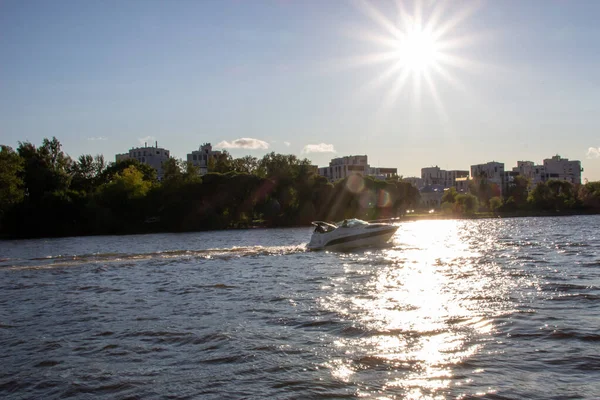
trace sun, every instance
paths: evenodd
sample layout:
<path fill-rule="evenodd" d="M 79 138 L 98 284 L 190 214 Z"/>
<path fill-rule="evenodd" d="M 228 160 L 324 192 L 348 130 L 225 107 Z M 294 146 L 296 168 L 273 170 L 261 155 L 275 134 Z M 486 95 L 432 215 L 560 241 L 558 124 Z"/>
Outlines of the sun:
<path fill-rule="evenodd" d="M 435 37 L 428 31 L 417 27 L 412 29 L 398 39 L 397 48 L 397 55 L 400 62 L 407 68 L 415 72 L 423 72 L 434 66 L 437 62 L 438 56 L 438 47 Z"/>
<path fill-rule="evenodd" d="M 376 24 L 368 31 L 361 27 L 353 27 L 347 31 L 349 35 L 368 44 L 373 51 L 369 53 L 351 57 L 342 67 L 372 67 L 378 64 L 386 67 L 372 78 L 357 90 L 357 94 L 364 94 L 365 90 L 377 92 L 377 96 L 382 99 L 382 109 L 392 109 L 401 93 L 411 87 L 413 103 L 418 106 L 424 96 L 428 96 L 432 101 L 440 117 L 447 121 L 447 113 L 438 89 L 439 84 L 447 84 L 462 92 L 464 88 L 453 72 L 459 70 L 483 69 L 482 64 L 466 58 L 461 52 L 467 47 L 480 41 L 483 35 L 467 34 L 460 26 L 476 9 L 478 5 L 476 1 L 472 3 L 466 2 L 452 8 L 444 1 L 427 1 L 413 0 L 414 8 L 408 11 L 406 5 L 410 0 L 396 0 L 395 10 L 390 9 L 382 11 L 368 0 L 355 0 L 358 10 Z M 426 93 L 422 95 L 422 87 L 426 87 Z"/>

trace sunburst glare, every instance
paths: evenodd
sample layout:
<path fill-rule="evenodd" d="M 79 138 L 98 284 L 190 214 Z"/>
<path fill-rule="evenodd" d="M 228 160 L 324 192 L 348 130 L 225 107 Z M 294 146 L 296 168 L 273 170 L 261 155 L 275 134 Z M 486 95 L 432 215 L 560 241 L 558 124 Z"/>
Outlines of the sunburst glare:
<path fill-rule="evenodd" d="M 425 86 L 427 90 L 426 94 L 433 103 L 440 118 L 446 119 L 446 110 L 438 89 L 439 83 L 447 83 L 455 89 L 465 90 L 452 70 L 457 68 L 467 70 L 475 69 L 477 63 L 457 54 L 456 50 L 473 44 L 478 36 L 474 34 L 465 36 L 455 35 L 458 26 L 463 22 L 475 11 L 477 3 L 472 3 L 468 6 L 462 5 L 460 9 L 454 8 L 455 14 L 447 15 L 444 2 L 423 2 L 416 0 L 412 11 L 408 11 L 400 0 L 396 0 L 397 18 L 390 17 L 385 14 L 372 3 L 366 0 L 358 0 L 356 4 L 360 11 L 375 23 L 375 30 L 367 30 L 353 29 L 351 35 L 359 40 L 371 43 L 376 51 L 353 58 L 347 65 L 354 67 L 382 64 L 386 67 L 358 91 L 359 95 L 363 95 L 365 91 L 379 91 L 383 86 L 382 106 L 385 110 L 391 108 L 408 86 L 412 86 L 411 91 L 413 104 L 418 106 L 423 96 L 421 87 Z"/>
<path fill-rule="evenodd" d="M 425 71 L 436 63 L 438 54 L 437 43 L 433 35 L 428 31 L 416 26 L 412 26 L 402 38 L 398 40 L 398 57 L 403 66 L 410 69 L 415 72 Z"/>

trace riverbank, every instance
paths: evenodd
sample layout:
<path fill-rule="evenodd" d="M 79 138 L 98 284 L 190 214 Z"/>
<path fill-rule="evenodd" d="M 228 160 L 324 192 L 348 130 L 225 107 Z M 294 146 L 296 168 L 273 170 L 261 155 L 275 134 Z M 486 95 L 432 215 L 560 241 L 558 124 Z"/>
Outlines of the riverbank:
<path fill-rule="evenodd" d="M 491 212 L 479 212 L 474 214 L 461 216 L 453 214 L 445 214 L 441 212 L 427 213 L 410 213 L 400 218 L 399 221 L 437 220 L 442 219 L 475 219 L 498 218 L 515 218 L 538 217 L 576 216 L 579 215 L 598 215 L 600 212 L 593 210 L 587 210 L 551 211 L 528 210 L 515 210 L 517 211 Z"/>
<path fill-rule="evenodd" d="M 18 240 L 50 238 L 71 237 L 103 236 L 120 235 L 124 236 L 131 235 L 167 233 L 204 232 L 236 231 L 258 229 L 289 228 L 310 227 L 310 224 L 292 224 L 288 225 L 278 224 L 271 225 L 266 221 L 254 221 L 250 223 L 238 224 L 220 229 L 175 230 L 163 229 L 157 224 L 148 224 L 144 226 L 124 232 L 81 232 L 75 235 L 25 236 L 19 236 L 1 235 L 0 240 Z M 519 210 L 508 212 L 480 212 L 469 215 L 463 215 L 445 214 L 441 212 L 425 213 L 411 213 L 396 218 L 375 220 L 378 222 L 387 222 L 394 223 L 427 220 L 481 219 L 502 218 L 552 217 L 565 216 L 573 216 L 600 215 L 599 211 L 590 210 L 566 211 L 554 211 Z"/>

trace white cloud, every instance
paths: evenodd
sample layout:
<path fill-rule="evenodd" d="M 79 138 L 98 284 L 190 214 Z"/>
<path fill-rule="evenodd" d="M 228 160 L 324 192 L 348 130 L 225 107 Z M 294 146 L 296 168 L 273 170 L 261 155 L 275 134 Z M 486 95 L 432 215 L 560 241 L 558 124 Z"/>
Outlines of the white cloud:
<path fill-rule="evenodd" d="M 145 136 L 147 137 L 139 138 L 138 139 L 138 140 L 141 146 L 148 145 L 152 147 L 153 146 L 155 141 L 156 141 L 156 138 L 152 136 Z"/>
<path fill-rule="evenodd" d="M 260 149 L 268 149 L 270 145 L 266 142 L 258 139 L 252 138 L 240 138 L 234 140 L 230 142 L 226 141 L 222 141 L 215 146 L 217 148 L 253 149 L 253 150 Z"/>
<path fill-rule="evenodd" d="M 600 148 L 590 147 L 587 152 L 587 158 L 589 159 L 596 158 L 600 158 Z"/>
<path fill-rule="evenodd" d="M 290 147 L 291 143 L 287 141 L 282 142 L 288 147 Z"/>
<path fill-rule="evenodd" d="M 87 140 L 90 141 L 104 141 L 108 139 L 105 137 L 88 137 Z"/>
<path fill-rule="evenodd" d="M 335 151 L 333 144 L 319 143 L 321 144 L 312 144 L 306 145 L 302 151 L 302 153 L 336 153 L 336 149 Z"/>

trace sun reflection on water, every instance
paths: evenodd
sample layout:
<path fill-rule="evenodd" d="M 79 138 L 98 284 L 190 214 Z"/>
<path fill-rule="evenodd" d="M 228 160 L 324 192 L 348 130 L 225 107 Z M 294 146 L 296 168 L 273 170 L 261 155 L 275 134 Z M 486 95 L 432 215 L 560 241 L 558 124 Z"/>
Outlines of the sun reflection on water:
<path fill-rule="evenodd" d="M 378 395 L 394 396 L 400 393 L 403 398 L 437 398 L 451 386 L 467 382 L 468 378 L 455 376 L 455 368 L 478 352 L 494 329 L 493 318 L 501 313 L 508 288 L 498 267 L 484 255 L 486 247 L 494 246 L 493 232 L 468 231 L 464 222 L 443 220 L 404 223 L 394 239 L 394 248 L 340 256 L 344 263 L 345 277 L 337 282 L 330 296 L 321 299 L 321 306 L 329 311 L 333 311 L 352 324 L 360 333 L 340 337 L 335 343 L 335 354 L 327 365 L 333 378 L 346 382 L 379 381 Z"/>

